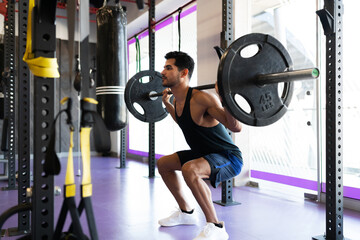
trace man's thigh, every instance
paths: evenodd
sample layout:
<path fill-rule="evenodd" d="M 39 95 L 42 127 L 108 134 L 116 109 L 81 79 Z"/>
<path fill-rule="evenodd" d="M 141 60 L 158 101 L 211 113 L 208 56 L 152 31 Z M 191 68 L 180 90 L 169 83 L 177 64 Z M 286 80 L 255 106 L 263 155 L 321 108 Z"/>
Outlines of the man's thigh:
<path fill-rule="evenodd" d="M 172 154 L 164 156 L 159 159 L 158 159 L 157 163 L 159 168 L 161 168 L 169 170 L 181 170 L 181 165 L 180 160 L 177 154 L 175 153 Z"/>
<path fill-rule="evenodd" d="M 211 168 L 209 163 L 205 158 L 201 157 L 187 162 L 183 165 L 182 170 L 183 171 L 191 171 L 195 173 L 199 176 L 204 179 L 208 179 L 210 176 L 211 172 Z"/>

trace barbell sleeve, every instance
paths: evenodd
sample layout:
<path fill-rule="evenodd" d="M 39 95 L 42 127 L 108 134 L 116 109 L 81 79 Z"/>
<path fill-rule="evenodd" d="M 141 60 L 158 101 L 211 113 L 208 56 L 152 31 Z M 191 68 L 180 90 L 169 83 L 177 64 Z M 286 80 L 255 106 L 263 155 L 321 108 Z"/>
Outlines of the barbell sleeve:
<path fill-rule="evenodd" d="M 285 82 L 290 82 L 302 80 L 309 80 L 318 78 L 320 73 L 318 68 L 307 68 L 309 69 L 293 70 L 284 72 L 267 74 L 262 74 L 257 76 L 256 80 L 255 80 L 257 84 L 261 85 L 278 83 Z"/>
<path fill-rule="evenodd" d="M 302 80 L 307 80 L 314 79 L 318 78 L 320 73 L 318 68 L 307 68 L 309 69 L 294 70 L 283 72 L 267 74 L 259 74 L 255 80 L 256 84 L 263 85 L 267 84 L 271 84 L 285 82 L 290 82 Z M 202 85 L 193 88 L 200 90 L 211 89 L 215 88 L 215 84 L 210 84 L 206 85 Z M 157 97 L 162 96 L 162 92 L 158 93 L 149 93 L 149 98 Z M 172 94 L 171 90 L 167 93 Z"/>

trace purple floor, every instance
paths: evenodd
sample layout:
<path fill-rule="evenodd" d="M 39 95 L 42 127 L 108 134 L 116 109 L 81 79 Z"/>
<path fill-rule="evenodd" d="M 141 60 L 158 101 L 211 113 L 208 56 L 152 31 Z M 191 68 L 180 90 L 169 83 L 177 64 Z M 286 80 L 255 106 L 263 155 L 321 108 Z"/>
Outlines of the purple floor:
<path fill-rule="evenodd" d="M 125 239 L 130 240 L 183 240 L 192 239 L 198 234 L 205 222 L 200 209 L 195 205 L 197 213 L 201 215 L 202 222 L 199 226 L 159 227 L 157 220 L 168 215 L 177 208 L 175 202 L 163 183 L 160 177 L 148 178 L 148 168 L 147 164 L 128 159 L 126 168 L 118 169 L 120 159 L 92 157 L 92 173 L 93 193 L 92 200 L 99 238 L 107 240 Z M 300 197 L 271 190 L 260 186 L 260 188 L 240 187 L 233 188 L 233 196 L 235 201 L 242 202 L 238 205 L 225 207 L 219 205 L 215 206 L 220 220 L 224 220 L 231 239 L 250 240 L 305 240 L 323 234 L 325 230 L 325 220 L 324 205 L 305 200 Z M 344 227 L 345 237 L 354 240 L 360 240 L 360 212 L 344 210 Z M 17 203 L 17 191 L 0 191 L 0 213 Z M 55 197 L 55 224 L 62 204 L 62 195 Z M 3 227 L 5 229 L 17 226 L 17 214 L 8 220 Z M 213 195 L 213 200 L 219 200 L 221 196 L 221 186 L 216 189 L 211 188 Z M 56 185 L 62 186 L 65 174 L 64 169 L 60 176 L 55 177 Z M 84 231 L 88 233 L 86 218 L 83 215 L 82 219 Z M 7 181 L 0 181 L 0 187 L 7 186 Z M 1 239 L 18 239 L 19 237 L 4 237 Z M 77 186 L 80 186 L 81 178 L 77 177 Z M 62 159 L 64 164 L 67 159 Z"/>

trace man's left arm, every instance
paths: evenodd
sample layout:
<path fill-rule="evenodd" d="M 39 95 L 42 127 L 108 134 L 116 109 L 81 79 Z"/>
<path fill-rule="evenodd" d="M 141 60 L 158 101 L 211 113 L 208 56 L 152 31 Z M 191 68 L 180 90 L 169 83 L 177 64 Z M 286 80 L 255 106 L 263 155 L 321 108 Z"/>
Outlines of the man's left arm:
<path fill-rule="evenodd" d="M 232 132 L 240 132 L 242 129 L 242 125 L 237 119 L 233 117 L 229 111 L 224 107 L 223 107 L 221 103 L 221 99 L 213 95 L 207 93 L 204 97 L 205 98 L 203 102 L 206 106 L 207 108 L 207 112 L 214 118 L 221 123 Z"/>

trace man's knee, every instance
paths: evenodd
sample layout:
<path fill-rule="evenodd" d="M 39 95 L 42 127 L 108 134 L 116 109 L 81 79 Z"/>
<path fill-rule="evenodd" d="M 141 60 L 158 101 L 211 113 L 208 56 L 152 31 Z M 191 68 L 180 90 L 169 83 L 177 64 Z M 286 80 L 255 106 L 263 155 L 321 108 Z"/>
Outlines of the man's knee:
<path fill-rule="evenodd" d="M 158 159 L 157 162 L 157 167 L 160 174 L 164 171 L 165 171 L 166 167 L 166 158 L 164 157 L 162 157 Z"/>
<path fill-rule="evenodd" d="M 189 181 L 191 182 L 197 179 L 195 178 L 198 178 L 198 173 L 197 175 L 196 168 L 189 162 L 182 166 L 181 171 L 185 181 L 187 182 Z"/>

